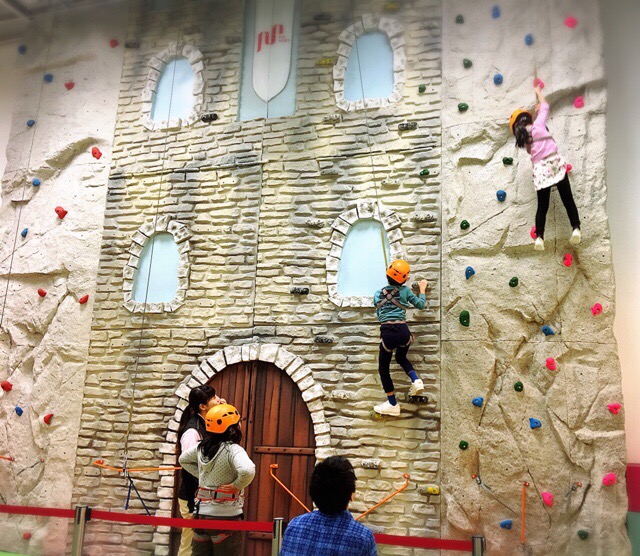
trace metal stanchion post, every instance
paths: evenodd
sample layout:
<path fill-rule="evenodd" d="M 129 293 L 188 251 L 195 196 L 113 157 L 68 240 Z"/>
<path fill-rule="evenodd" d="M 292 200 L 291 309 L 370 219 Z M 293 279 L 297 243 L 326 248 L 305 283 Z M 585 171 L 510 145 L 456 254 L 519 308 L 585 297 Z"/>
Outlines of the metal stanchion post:
<path fill-rule="evenodd" d="M 271 556 L 279 556 L 282 544 L 283 535 L 284 529 L 284 518 L 274 518 L 273 529 L 273 535 Z"/>
<path fill-rule="evenodd" d="M 486 547 L 485 541 L 485 537 L 482 535 L 472 535 L 472 556 L 484 556 Z"/>
<path fill-rule="evenodd" d="M 72 548 L 71 552 L 72 556 L 82 556 L 82 553 L 86 523 L 91 517 L 91 509 L 87 506 L 76 506 L 74 520 L 74 528 Z"/>

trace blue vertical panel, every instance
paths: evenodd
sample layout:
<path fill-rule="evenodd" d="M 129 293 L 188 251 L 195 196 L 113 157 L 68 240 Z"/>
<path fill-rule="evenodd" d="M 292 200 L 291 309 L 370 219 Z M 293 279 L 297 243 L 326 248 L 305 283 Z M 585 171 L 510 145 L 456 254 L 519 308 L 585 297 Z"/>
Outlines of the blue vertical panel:
<path fill-rule="evenodd" d="M 151 117 L 152 121 L 164 121 L 172 119 L 190 117 L 193 109 L 194 101 L 193 89 L 195 76 L 190 62 L 185 57 L 180 57 L 166 64 L 162 72 L 154 93 Z"/>
<path fill-rule="evenodd" d="M 138 269 L 135 274 L 132 296 L 133 301 L 150 303 L 161 302 L 171 302 L 175 297 L 178 287 L 178 268 L 180 257 L 177 245 L 171 233 L 162 232 L 154 234 L 146 243 L 140 255 Z"/>
<path fill-rule="evenodd" d="M 380 222 L 373 220 L 360 220 L 351 227 L 348 233 L 343 246 L 338 275 L 338 294 L 345 296 L 373 296 L 375 292 L 386 284 L 386 263 L 389 259 L 389 242 L 385 231 Z"/>
<path fill-rule="evenodd" d="M 300 23 L 300 12 L 297 1 L 294 17 L 294 32 L 291 38 L 292 44 L 291 50 L 292 56 L 291 60 L 289 78 L 285 87 L 278 95 L 267 103 L 257 96 L 253 88 L 253 81 L 252 77 L 254 54 L 256 48 L 254 31 L 255 27 L 256 4 L 256 0 L 247 0 L 245 8 L 245 18 L 241 80 L 239 106 L 239 120 L 244 121 L 258 118 L 291 116 L 295 114 L 296 103 L 297 59 Z"/>
<path fill-rule="evenodd" d="M 364 99 L 387 98 L 393 91 L 394 83 L 393 60 L 393 51 L 389 40 L 386 34 L 382 32 L 372 32 L 358 37 L 352 48 L 346 70 L 344 96 L 346 101 L 356 101 Z"/>

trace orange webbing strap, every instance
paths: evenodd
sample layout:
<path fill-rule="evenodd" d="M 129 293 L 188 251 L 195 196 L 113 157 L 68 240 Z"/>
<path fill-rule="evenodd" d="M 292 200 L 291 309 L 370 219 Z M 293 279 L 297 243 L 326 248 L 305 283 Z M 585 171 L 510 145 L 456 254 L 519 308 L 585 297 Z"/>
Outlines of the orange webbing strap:
<path fill-rule="evenodd" d="M 403 476 L 405 479 L 405 484 L 401 487 L 385 498 L 366 511 L 356 518 L 356 520 L 360 520 L 380 506 L 388 501 L 407 488 L 409 484 L 410 476 L 409 474 L 404 474 Z"/>
<path fill-rule="evenodd" d="M 273 479 L 299 504 L 308 512 L 310 512 L 309 508 L 289 490 L 274 474 L 274 469 L 278 469 L 278 464 L 270 464 L 270 474 Z"/>
<path fill-rule="evenodd" d="M 0 459 L 10 461 L 10 462 L 14 461 L 14 458 L 9 456 L 1 456 L 0 454 Z"/>
<path fill-rule="evenodd" d="M 133 472 L 144 472 L 167 471 L 172 471 L 181 470 L 181 467 L 142 467 L 138 468 L 126 468 L 126 471 L 130 473 Z M 125 473 L 125 468 L 119 468 L 110 466 L 105 464 L 105 460 L 97 460 L 92 463 L 96 466 L 107 470 L 114 471 L 121 473 Z"/>
<path fill-rule="evenodd" d="M 530 484 L 527 482 L 523 482 L 522 488 L 521 507 L 521 536 L 520 540 L 521 544 L 525 544 L 525 508 L 526 492 L 526 488 Z"/>

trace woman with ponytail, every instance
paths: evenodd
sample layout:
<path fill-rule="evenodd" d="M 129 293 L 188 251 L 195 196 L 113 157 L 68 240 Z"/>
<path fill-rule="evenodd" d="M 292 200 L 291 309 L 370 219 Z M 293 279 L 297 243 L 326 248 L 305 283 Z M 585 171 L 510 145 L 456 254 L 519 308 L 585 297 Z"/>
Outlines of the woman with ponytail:
<path fill-rule="evenodd" d="M 214 388 L 208 385 L 203 385 L 192 389 L 189 395 L 189 404 L 182 414 L 178 430 L 178 444 L 177 448 L 178 456 L 194 447 L 208 435 L 205 424 L 204 418 L 209 410 L 216 405 L 227 402 L 218 397 Z M 195 496 L 199 485 L 198 478 L 183 469 L 181 473 L 181 483 L 178 495 L 181 517 L 188 519 L 192 518 L 195 505 Z M 187 556 L 191 554 L 192 548 L 193 530 L 184 528 L 182 532 L 180 547 L 178 552 L 178 556 Z"/>

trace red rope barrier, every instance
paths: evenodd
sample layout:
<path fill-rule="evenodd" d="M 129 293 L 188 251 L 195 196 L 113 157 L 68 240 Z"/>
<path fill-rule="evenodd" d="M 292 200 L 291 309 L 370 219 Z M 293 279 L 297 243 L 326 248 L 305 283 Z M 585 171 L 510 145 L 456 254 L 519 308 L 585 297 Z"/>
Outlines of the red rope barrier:
<path fill-rule="evenodd" d="M 417 548 L 434 549 L 458 551 L 472 552 L 472 541 L 442 539 L 421 537 L 412 537 L 382 534 L 375 534 L 374 536 L 377 544 L 379 544 Z"/>
<path fill-rule="evenodd" d="M 0 505 L 0 513 L 49 517 L 73 519 L 75 514 L 74 509 L 51 508 L 8 505 Z"/>

